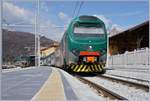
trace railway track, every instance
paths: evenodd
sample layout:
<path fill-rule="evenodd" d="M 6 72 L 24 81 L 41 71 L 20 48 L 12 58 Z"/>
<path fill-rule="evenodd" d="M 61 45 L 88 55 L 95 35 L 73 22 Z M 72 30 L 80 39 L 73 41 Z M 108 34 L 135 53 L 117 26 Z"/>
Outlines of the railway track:
<path fill-rule="evenodd" d="M 95 84 L 95 83 L 88 80 L 82 77 L 77 77 L 78 79 L 84 83 L 89 85 L 92 89 L 96 90 L 96 91 L 99 95 L 109 99 L 112 100 L 127 100 L 127 99 L 119 95 L 112 91 L 108 90 L 108 89 L 101 86 L 97 84 Z"/>
<path fill-rule="evenodd" d="M 134 87 L 137 89 L 141 89 L 147 92 L 149 92 L 149 85 L 144 84 L 135 82 L 134 81 L 126 80 L 119 78 L 113 77 L 115 76 L 103 75 L 98 75 L 99 78 L 103 78 L 114 82 L 118 82 L 129 86 Z"/>
<path fill-rule="evenodd" d="M 102 87 L 100 88 L 104 88 L 107 89 L 108 93 L 111 92 L 112 95 L 118 95 L 125 99 L 132 101 L 148 101 L 149 90 L 149 86 L 148 88 L 147 83 L 140 84 L 140 83 L 133 82 L 122 80 L 122 77 L 121 80 L 119 79 L 114 78 L 116 79 L 114 79 L 110 77 L 106 77 L 102 75 L 101 76 L 97 75 L 95 76 L 84 76 L 83 79 L 85 79 L 91 82 L 93 84 L 87 83 L 87 84 L 91 86 L 91 85 L 95 84 L 100 87 L 101 85 Z M 100 91 L 100 94 L 104 95 L 104 97 L 106 97 L 110 99 L 112 99 L 109 95 L 108 94 L 104 94 L 103 92 L 101 93 Z M 92 87 L 92 88 L 97 89 L 97 93 L 99 90 L 96 88 Z M 116 100 L 118 99 L 116 98 L 115 98 Z M 84 83 L 86 83 L 85 81 Z M 114 99 L 113 97 L 113 99 L 113 101 Z M 121 100 L 120 98 L 119 100 Z"/>

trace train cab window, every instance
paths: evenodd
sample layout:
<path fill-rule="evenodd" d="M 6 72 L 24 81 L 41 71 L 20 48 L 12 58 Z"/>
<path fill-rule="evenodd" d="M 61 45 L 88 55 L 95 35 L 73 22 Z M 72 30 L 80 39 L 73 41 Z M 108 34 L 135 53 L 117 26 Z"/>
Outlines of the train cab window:
<path fill-rule="evenodd" d="M 96 25 L 92 24 L 76 24 L 74 27 L 74 28 L 73 32 L 75 36 L 80 36 L 85 35 L 83 36 L 87 35 L 90 36 L 88 35 L 93 36 L 104 36 L 105 32 L 103 27 L 99 25 L 95 24 Z"/>
<path fill-rule="evenodd" d="M 74 29 L 74 33 L 87 34 L 104 34 L 104 32 L 103 28 L 89 27 L 75 27 Z"/>

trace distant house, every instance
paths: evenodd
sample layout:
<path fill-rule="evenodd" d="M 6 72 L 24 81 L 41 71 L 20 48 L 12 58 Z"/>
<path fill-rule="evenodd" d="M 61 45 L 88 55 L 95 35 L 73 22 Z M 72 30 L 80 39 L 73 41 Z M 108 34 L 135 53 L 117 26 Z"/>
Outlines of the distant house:
<path fill-rule="evenodd" d="M 48 47 L 45 47 L 41 48 L 40 53 L 41 59 L 41 63 L 42 65 L 46 65 L 50 63 L 51 62 L 50 57 L 50 55 L 55 52 L 55 51 L 58 46 L 58 44 L 55 44 Z"/>

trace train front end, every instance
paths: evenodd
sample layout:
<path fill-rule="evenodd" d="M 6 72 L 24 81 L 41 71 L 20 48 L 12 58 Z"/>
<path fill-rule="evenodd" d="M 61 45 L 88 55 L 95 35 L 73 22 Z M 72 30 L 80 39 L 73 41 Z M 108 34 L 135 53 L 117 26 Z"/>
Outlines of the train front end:
<path fill-rule="evenodd" d="M 75 72 L 104 72 L 104 68 L 103 68 L 106 63 L 107 44 L 107 36 L 105 26 L 103 22 L 99 19 L 97 17 L 91 16 L 81 16 L 79 17 L 73 21 L 69 29 L 70 33 L 68 35 L 68 52 L 69 50 L 68 58 L 69 70 Z"/>

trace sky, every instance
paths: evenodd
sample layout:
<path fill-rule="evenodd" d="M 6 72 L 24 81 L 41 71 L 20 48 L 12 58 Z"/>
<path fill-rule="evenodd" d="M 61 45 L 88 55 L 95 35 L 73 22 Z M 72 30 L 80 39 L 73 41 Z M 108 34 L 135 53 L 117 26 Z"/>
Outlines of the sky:
<path fill-rule="evenodd" d="M 102 20 L 103 20 L 107 28 L 107 30 L 112 30 L 110 29 L 115 28 L 121 31 L 129 28 L 148 20 L 149 18 L 149 5 L 148 0 L 138 1 L 86 1 L 49 1 L 41 0 L 40 3 L 39 14 L 38 21 L 40 26 L 41 26 L 39 30 L 38 30 L 40 34 L 57 41 L 60 41 L 62 37 L 64 32 L 69 24 L 72 18 L 82 15 L 92 15 L 96 16 Z M 34 32 L 34 27 L 35 21 L 36 23 L 35 17 L 37 10 L 37 4 L 34 0 L 28 1 L 8 0 L 4 0 L 3 3 L 3 23 L 8 25 L 14 24 L 19 26 L 5 26 L 5 28 L 12 30 L 16 30 L 28 32 Z M 24 27 L 19 27 L 22 25 L 26 26 Z M 30 27 L 27 25 L 33 25 L 32 27 L 30 26 Z"/>

